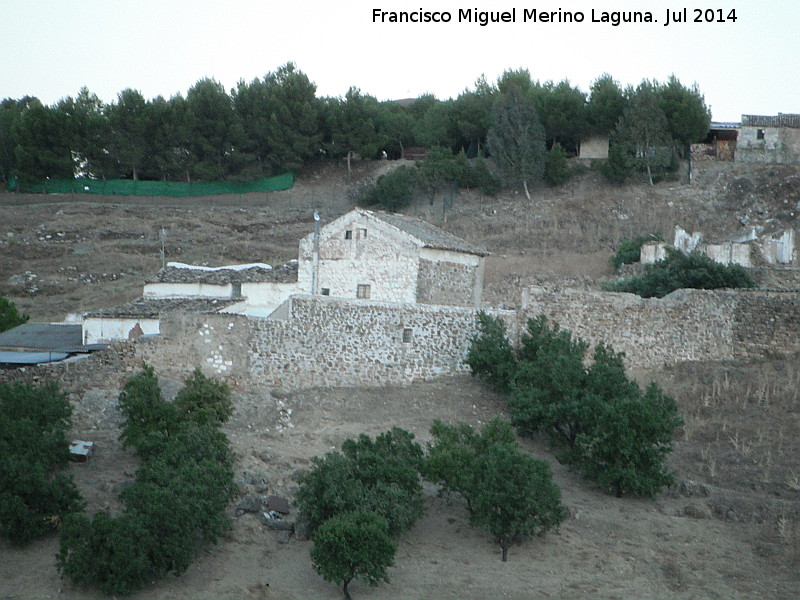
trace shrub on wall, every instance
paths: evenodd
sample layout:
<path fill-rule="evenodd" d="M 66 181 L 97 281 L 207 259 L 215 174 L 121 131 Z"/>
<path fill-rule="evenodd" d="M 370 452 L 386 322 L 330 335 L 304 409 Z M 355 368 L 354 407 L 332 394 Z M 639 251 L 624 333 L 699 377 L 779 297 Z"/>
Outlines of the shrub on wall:
<path fill-rule="evenodd" d="M 607 291 L 634 293 L 643 297 L 662 297 L 678 289 L 686 288 L 705 289 L 740 288 L 754 288 L 756 285 L 745 269 L 738 265 L 722 265 L 704 254 L 697 252 L 686 254 L 678 250 L 667 248 L 667 257 L 651 265 L 645 265 L 645 272 L 641 275 L 618 281 L 604 286 Z"/>

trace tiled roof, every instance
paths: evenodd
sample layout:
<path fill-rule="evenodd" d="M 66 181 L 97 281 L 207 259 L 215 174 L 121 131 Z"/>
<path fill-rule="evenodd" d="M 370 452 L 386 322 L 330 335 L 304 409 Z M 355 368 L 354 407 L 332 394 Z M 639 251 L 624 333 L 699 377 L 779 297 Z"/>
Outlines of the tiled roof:
<path fill-rule="evenodd" d="M 763 127 L 779 127 L 800 128 L 800 114 L 784 114 L 780 113 L 776 116 L 750 115 L 742 115 L 742 126 Z"/>
<path fill-rule="evenodd" d="M 212 270 L 206 270 L 189 268 L 173 267 L 169 266 L 159 271 L 153 278 L 148 280 L 147 283 L 201 283 L 213 285 L 224 285 L 234 282 L 257 283 L 265 282 L 288 283 L 293 283 L 297 281 L 297 261 L 290 261 L 289 263 L 268 269 L 263 267 L 255 266 L 243 269 L 229 269 L 223 268 Z"/>
<path fill-rule="evenodd" d="M 211 312 L 216 312 L 237 302 L 239 300 L 226 299 L 188 298 L 166 299 L 140 299 L 124 305 L 93 311 L 86 314 L 85 318 L 110 318 L 155 319 L 166 313 L 175 311 L 198 312 L 204 313 Z"/>
<path fill-rule="evenodd" d="M 434 249 L 447 250 L 483 256 L 487 256 L 490 252 L 484 247 L 472 244 L 419 218 L 399 214 L 376 211 L 363 211 L 378 219 L 408 234 L 421 241 L 425 247 Z"/>

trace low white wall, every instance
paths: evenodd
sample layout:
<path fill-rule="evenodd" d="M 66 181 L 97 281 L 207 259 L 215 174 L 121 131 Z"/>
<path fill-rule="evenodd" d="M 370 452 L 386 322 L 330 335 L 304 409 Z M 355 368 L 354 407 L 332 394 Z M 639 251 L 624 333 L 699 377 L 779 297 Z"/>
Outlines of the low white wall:
<path fill-rule="evenodd" d="M 144 285 L 143 296 L 147 298 L 191 298 L 196 297 L 219 298 L 230 298 L 232 293 L 232 284 L 216 285 L 201 283 L 148 283 Z"/>
<path fill-rule="evenodd" d="M 84 344 L 102 343 L 118 340 L 128 340 L 131 332 L 138 323 L 143 335 L 159 334 L 160 330 L 160 323 L 158 319 L 101 318 L 89 317 L 84 320 L 82 330 Z"/>

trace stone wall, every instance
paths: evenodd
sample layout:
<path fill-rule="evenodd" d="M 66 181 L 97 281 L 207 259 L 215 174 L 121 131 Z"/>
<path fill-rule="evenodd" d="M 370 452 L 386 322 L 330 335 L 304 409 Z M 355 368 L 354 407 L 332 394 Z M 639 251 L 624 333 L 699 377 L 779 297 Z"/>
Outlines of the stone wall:
<path fill-rule="evenodd" d="M 0 379 L 36 381 L 49 376 L 61 380 L 69 392 L 92 388 L 118 389 L 124 379 L 145 362 L 154 366 L 159 376 L 180 382 L 198 365 L 208 374 L 222 377 L 235 388 L 278 387 L 292 389 L 325 386 L 378 386 L 409 383 L 470 372 L 464 361 L 475 326 L 476 309 L 413 304 L 401 304 L 294 295 L 279 312 L 283 318 L 258 318 L 227 314 L 174 313 L 164 319 L 159 337 L 115 344 L 111 348 L 80 361 L 0 372 Z M 795 292 L 679 290 L 662 299 L 644 299 L 631 294 L 533 288 L 523 294 L 523 308 L 518 311 L 489 311 L 505 320 L 511 340 L 516 343 L 528 318 L 543 314 L 592 344 L 603 341 L 618 351 L 625 351 L 627 367 L 656 367 L 681 361 L 750 359 L 776 355 L 797 356 L 800 351 L 800 294 Z"/>
<path fill-rule="evenodd" d="M 419 269 L 417 285 L 417 302 L 424 304 L 462 306 L 473 306 L 476 269 L 467 265 L 440 261 L 435 262 L 421 259 L 419 265 Z"/>
<path fill-rule="evenodd" d="M 764 292 L 754 291 L 735 294 L 737 303 L 735 312 L 733 345 L 735 358 L 745 359 L 760 358 L 765 356 L 784 355 L 790 356 L 800 354 L 800 294 L 784 292 Z"/>
<path fill-rule="evenodd" d="M 740 131 L 738 138 L 735 158 L 737 162 L 795 164 L 800 163 L 800 129 L 789 127 L 765 127 L 743 126 Z M 763 131 L 763 138 L 759 139 L 759 131 Z"/>
<path fill-rule="evenodd" d="M 126 378 L 135 372 L 136 368 L 141 365 L 136 356 L 136 345 L 130 342 L 118 342 L 105 350 L 94 353 L 82 359 L 10 369 L 0 369 L 0 383 L 23 383 L 38 385 L 48 380 L 57 380 L 64 392 L 80 394 L 88 389 L 95 388 L 118 390 Z"/>
<path fill-rule="evenodd" d="M 792 290 L 796 291 L 800 290 L 800 268 L 792 267 L 757 267 L 748 270 L 748 272 L 759 287 L 774 290 Z"/>
<path fill-rule="evenodd" d="M 645 299 L 632 294 L 569 290 L 553 292 L 540 288 L 532 288 L 523 293 L 522 310 L 526 318 L 543 314 L 593 345 L 602 341 L 625 353 L 628 367 L 655 367 L 674 362 L 690 360 L 724 360 L 733 358 L 732 338 L 734 323 L 735 298 L 723 293 L 698 290 L 679 290 L 662 299 Z"/>
<path fill-rule="evenodd" d="M 475 309 L 345 300 L 325 297 L 293 296 L 284 319 L 243 317 L 238 315 L 205 314 L 184 314 L 171 316 L 162 325 L 161 343 L 137 346 L 137 356 L 177 380 L 199 365 L 206 373 L 226 377 L 234 386 L 261 385 L 290 388 L 402 384 L 469 372 L 464 362 L 471 337 L 475 331 Z M 513 312 L 493 311 L 508 320 L 513 330 L 515 316 Z"/>

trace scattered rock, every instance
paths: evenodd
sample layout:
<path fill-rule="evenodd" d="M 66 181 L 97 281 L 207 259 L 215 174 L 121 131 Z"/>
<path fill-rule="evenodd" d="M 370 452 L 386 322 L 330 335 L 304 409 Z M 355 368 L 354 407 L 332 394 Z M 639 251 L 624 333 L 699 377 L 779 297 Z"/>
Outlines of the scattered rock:
<path fill-rule="evenodd" d="M 236 506 L 236 512 L 237 516 L 247 513 L 260 513 L 262 510 L 263 502 L 261 497 L 255 494 L 247 494 Z"/>
<path fill-rule="evenodd" d="M 267 513 L 262 514 L 263 521 L 267 528 L 271 530 L 282 531 L 294 531 L 294 521 L 288 519 L 278 518 Z"/>
<path fill-rule="evenodd" d="M 693 497 L 697 496 L 702 497 L 708 497 L 710 493 L 709 489 L 704 484 L 692 481 L 693 480 L 686 480 L 681 482 L 678 489 L 680 494 L 686 497 Z"/>

